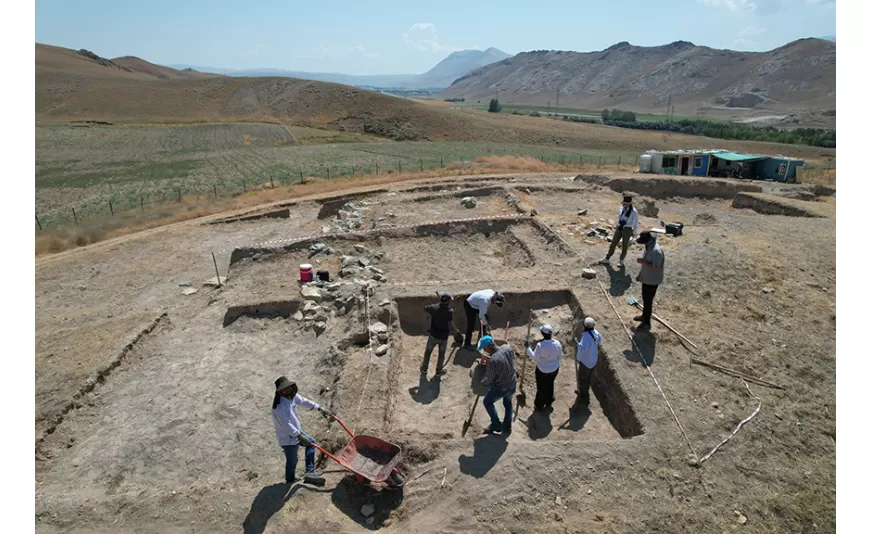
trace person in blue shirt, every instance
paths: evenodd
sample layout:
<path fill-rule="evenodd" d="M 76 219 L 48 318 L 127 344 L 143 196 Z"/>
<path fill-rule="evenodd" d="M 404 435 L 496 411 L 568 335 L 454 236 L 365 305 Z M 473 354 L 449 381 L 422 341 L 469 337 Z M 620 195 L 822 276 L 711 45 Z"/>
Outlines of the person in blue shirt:
<path fill-rule="evenodd" d="M 577 349 L 576 358 L 578 362 L 578 371 L 577 378 L 578 388 L 575 392 L 578 396 L 578 401 L 582 404 L 588 405 L 590 401 L 589 391 L 591 382 L 591 377 L 598 360 L 598 349 L 602 339 L 601 335 L 595 328 L 595 320 L 591 317 L 584 318 L 584 330 L 579 339 L 575 338 L 577 345 Z"/>

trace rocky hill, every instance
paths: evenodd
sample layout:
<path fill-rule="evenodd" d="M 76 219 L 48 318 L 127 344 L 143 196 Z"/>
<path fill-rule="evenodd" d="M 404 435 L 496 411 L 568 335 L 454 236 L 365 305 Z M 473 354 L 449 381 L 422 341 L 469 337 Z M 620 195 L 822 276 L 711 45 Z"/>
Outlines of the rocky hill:
<path fill-rule="evenodd" d="M 620 108 L 644 112 L 667 113 L 669 97 L 677 114 L 694 115 L 699 108 L 747 109 L 781 111 L 829 111 L 835 109 L 836 91 L 836 43 L 821 39 L 802 39 L 771 51 L 756 53 L 714 49 L 682 41 L 654 47 L 642 47 L 623 42 L 598 52 L 535 51 L 525 52 L 478 69 L 457 80 L 439 96 L 444 98 L 463 96 L 467 99 L 488 99 L 498 93 L 502 101 L 540 105 L 555 104 L 558 90 L 559 106 L 586 109 Z"/>

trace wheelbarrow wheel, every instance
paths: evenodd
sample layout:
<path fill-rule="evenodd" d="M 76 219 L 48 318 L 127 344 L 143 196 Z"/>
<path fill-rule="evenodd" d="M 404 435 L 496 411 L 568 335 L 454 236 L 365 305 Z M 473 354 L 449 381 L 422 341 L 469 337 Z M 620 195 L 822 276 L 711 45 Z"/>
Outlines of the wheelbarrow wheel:
<path fill-rule="evenodd" d="M 397 489 L 402 487 L 405 483 L 405 477 L 396 469 L 394 469 L 389 476 L 386 481 L 389 486 Z"/>
<path fill-rule="evenodd" d="M 354 476 L 357 483 L 366 486 L 370 485 L 371 481 L 368 479 L 359 474 L 354 473 Z"/>

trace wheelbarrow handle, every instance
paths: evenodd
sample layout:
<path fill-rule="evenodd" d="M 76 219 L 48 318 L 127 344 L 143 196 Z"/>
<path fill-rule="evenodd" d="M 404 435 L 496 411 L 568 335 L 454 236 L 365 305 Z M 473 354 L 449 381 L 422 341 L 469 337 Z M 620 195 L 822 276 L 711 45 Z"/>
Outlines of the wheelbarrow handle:
<path fill-rule="evenodd" d="M 349 430 L 347 426 L 334 414 L 330 413 L 329 416 L 337 422 L 338 422 L 341 427 L 351 436 L 351 438 L 355 437 L 354 433 Z"/>
<path fill-rule="evenodd" d="M 342 465 L 342 464 L 338 458 L 323 448 L 318 444 L 316 443 L 312 443 L 312 447 L 313 446 L 321 452 L 340 465 Z"/>

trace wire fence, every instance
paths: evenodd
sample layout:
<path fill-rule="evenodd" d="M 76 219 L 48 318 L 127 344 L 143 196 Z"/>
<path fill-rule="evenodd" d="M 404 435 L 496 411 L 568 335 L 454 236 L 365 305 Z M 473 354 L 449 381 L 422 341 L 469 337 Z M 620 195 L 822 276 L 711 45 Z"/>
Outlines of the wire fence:
<path fill-rule="evenodd" d="M 250 173 L 246 178 L 218 179 L 206 184 L 199 180 L 182 181 L 172 186 L 156 191 L 143 192 L 137 195 L 119 194 L 86 206 L 72 205 L 66 210 L 56 210 L 48 217 L 40 218 L 40 214 L 36 212 L 35 225 L 37 234 L 55 229 L 80 227 L 94 221 L 104 222 L 108 218 L 137 219 L 155 208 L 183 205 L 194 206 L 220 201 L 249 192 L 266 189 L 276 189 L 321 180 L 332 180 L 342 178 L 423 172 L 454 168 L 458 171 L 475 165 L 470 161 L 443 158 L 415 158 L 410 156 L 397 161 L 356 165 L 323 165 L 304 171 L 293 172 L 281 164 L 272 165 L 263 172 Z M 630 165 L 637 166 L 639 157 L 587 154 L 546 149 L 542 149 L 539 154 L 479 154 L 495 156 L 532 157 L 546 164 L 555 164 L 576 167 L 597 167 Z"/>

